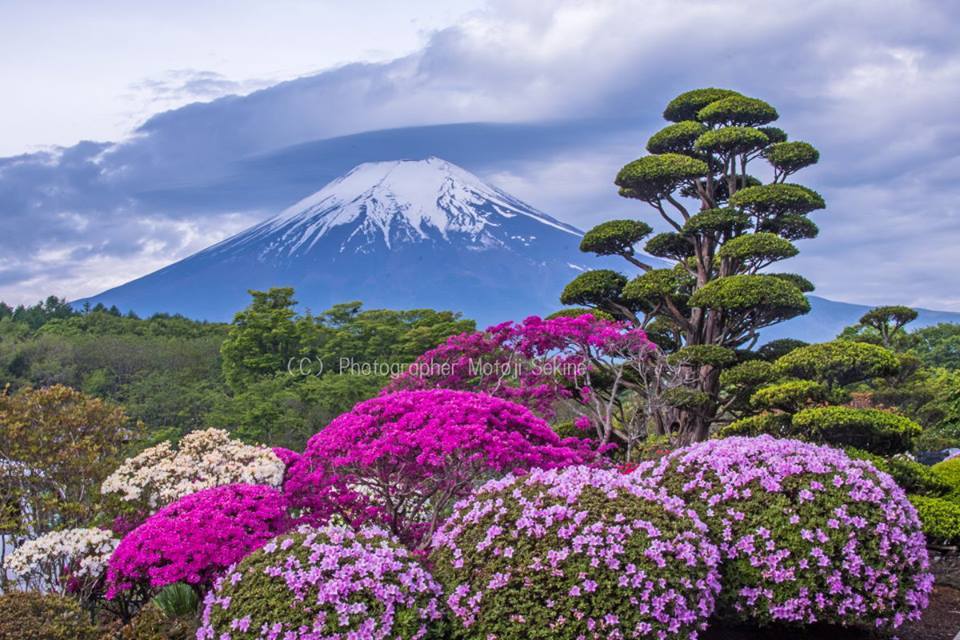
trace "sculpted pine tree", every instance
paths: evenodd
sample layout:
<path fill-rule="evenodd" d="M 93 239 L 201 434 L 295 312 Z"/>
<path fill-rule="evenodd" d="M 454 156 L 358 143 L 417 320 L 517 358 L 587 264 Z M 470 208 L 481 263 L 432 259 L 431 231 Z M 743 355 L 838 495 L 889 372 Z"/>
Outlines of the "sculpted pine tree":
<path fill-rule="evenodd" d="M 706 439 L 712 423 L 723 417 L 725 399 L 720 396 L 720 372 L 740 360 L 740 352 L 754 348 L 760 329 L 810 311 L 804 293 L 814 289 L 811 283 L 797 274 L 768 272 L 769 266 L 798 254 L 794 241 L 816 237 L 818 229 L 807 215 L 826 206 L 819 194 L 789 180 L 794 173 L 818 161 L 818 151 L 806 142 L 788 142 L 786 132 L 768 125 L 779 117 L 776 109 L 764 102 L 730 90 L 709 88 L 686 92 L 669 103 L 663 115 L 671 123 L 647 141 L 649 154 L 622 167 L 615 180 L 621 196 L 642 201 L 668 225 L 668 231 L 653 235 L 653 227 L 639 220 L 614 220 L 602 223 L 585 234 L 580 247 L 584 252 L 619 256 L 644 273 L 632 279 L 612 270 L 595 270 L 580 275 L 566 287 L 560 300 L 565 304 L 591 307 L 644 327 L 678 365 L 684 385 L 671 389 L 671 409 L 657 421 L 656 430 L 682 443 Z M 760 163 L 766 184 L 750 172 Z M 648 259 L 636 249 L 644 239 L 643 253 L 655 258 Z"/>

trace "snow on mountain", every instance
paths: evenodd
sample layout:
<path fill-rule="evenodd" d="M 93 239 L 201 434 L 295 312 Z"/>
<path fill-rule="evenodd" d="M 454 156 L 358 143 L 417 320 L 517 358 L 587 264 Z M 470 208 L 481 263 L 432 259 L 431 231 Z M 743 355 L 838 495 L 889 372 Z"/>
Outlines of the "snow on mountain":
<path fill-rule="evenodd" d="M 465 169 L 433 156 L 422 160 L 402 160 L 361 164 L 273 217 L 177 263 L 89 299 L 143 314 L 162 311 L 222 321 L 247 304 L 247 290 L 292 285 L 301 304 L 317 312 L 342 301 L 361 300 L 369 307 L 454 309 L 485 324 L 558 309 L 562 286 L 584 269 L 602 266 L 606 261 L 578 252 L 581 231 L 550 216 L 487 183 Z"/>
<path fill-rule="evenodd" d="M 218 251 L 232 251 L 268 239 L 259 258 L 292 257 L 311 251 L 319 241 L 341 227 L 350 231 L 339 245 L 339 252 L 374 252 L 381 248 L 393 249 L 395 244 L 437 241 L 443 241 L 486 248 L 527 245 L 536 237 L 510 231 L 510 220 L 520 216 L 578 237 L 583 234 L 577 229 L 555 219 L 481 180 L 466 170 L 436 157 L 418 161 L 403 160 L 362 164 L 270 219 L 216 247 Z"/>

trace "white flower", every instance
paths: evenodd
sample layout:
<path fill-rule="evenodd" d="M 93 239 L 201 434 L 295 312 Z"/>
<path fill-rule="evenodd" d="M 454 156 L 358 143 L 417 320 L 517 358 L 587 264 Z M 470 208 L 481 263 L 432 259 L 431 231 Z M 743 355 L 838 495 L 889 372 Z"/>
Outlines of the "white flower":
<path fill-rule="evenodd" d="M 96 579 L 106 570 L 107 563 L 119 541 L 111 531 L 93 528 L 79 528 L 51 532 L 23 543 L 4 561 L 4 568 L 15 574 L 23 582 L 36 588 L 60 587 L 59 582 L 64 570 L 69 567 L 72 577 Z"/>
<path fill-rule="evenodd" d="M 207 488 L 236 483 L 260 484 L 278 486 L 282 483 L 285 466 L 269 447 L 258 445 L 248 445 L 230 438 L 228 432 L 218 429 L 209 429 L 188 434 L 180 441 L 178 450 L 165 442 L 153 447 L 126 461 L 102 483 L 102 493 L 118 493 L 124 501 L 145 500 L 151 509 L 156 509 L 187 495 Z"/>

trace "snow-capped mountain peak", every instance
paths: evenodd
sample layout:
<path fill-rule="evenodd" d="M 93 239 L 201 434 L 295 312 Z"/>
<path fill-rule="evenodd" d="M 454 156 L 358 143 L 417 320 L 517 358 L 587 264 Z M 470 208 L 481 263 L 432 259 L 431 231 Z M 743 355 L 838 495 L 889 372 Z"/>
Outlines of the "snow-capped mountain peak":
<path fill-rule="evenodd" d="M 262 258 L 295 256 L 309 251 L 323 238 L 337 235 L 339 252 L 372 252 L 381 243 L 391 250 L 402 244 L 425 242 L 448 242 L 476 248 L 525 244 L 535 240 L 540 224 L 579 237 L 580 231 L 553 218 L 485 182 L 465 169 L 436 157 L 422 159 L 364 163 L 261 224 L 217 246 L 218 250 L 255 241 L 263 246 Z"/>

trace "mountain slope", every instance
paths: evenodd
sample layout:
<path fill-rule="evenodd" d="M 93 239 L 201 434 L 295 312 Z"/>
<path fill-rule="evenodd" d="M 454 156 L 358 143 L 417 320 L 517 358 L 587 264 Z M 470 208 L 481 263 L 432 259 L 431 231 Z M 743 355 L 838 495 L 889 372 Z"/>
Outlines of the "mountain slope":
<path fill-rule="evenodd" d="M 579 253 L 580 231 L 489 185 L 467 171 L 433 156 L 424 160 L 365 163 L 272 218 L 173 265 L 83 301 L 111 305 L 145 314 L 161 311 L 224 321 L 248 303 L 247 290 L 292 285 L 301 304 L 316 311 L 346 300 L 361 300 L 369 307 L 454 309 L 483 323 L 556 310 L 560 290 L 579 270 L 601 266 L 604 261 Z"/>

